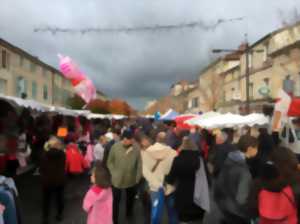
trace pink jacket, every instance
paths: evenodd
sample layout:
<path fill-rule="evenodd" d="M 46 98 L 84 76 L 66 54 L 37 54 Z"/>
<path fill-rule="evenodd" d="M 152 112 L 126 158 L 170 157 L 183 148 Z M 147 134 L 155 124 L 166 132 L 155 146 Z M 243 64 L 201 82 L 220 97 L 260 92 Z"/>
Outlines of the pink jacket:
<path fill-rule="evenodd" d="M 94 151 L 94 146 L 92 144 L 88 144 L 87 149 L 86 155 L 85 156 L 85 160 L 87 163 L 88 167 L 91 167 L 91 164 L 94 160 L 94 155 L 93 157 Z"/>
<path fill-rule="evenodd" d="M 90 188 L 90 189 L 87 193 L 84 199 L 83 204 L 83 208 L 88 214 L 87 224 L 113 224 L 112 215 L 112 203 L 113 201 L 112 192 L 111 188 L 105 189 L 100 188 L 96 186 L 94 186 Z"/>

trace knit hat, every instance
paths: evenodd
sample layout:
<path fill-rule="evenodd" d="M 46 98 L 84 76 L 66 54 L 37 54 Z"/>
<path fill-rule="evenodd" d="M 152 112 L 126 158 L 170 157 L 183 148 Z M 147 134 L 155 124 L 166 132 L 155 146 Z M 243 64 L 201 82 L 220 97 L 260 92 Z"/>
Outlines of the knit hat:
<path fill-rule="evenodd" d="M 124 138 L 129 139 L 133 139 L 134 135 L 133 135 L 132 131 L 128 130 L 125 130 L 122 134 L 121 138 L 124 139 Z"/>

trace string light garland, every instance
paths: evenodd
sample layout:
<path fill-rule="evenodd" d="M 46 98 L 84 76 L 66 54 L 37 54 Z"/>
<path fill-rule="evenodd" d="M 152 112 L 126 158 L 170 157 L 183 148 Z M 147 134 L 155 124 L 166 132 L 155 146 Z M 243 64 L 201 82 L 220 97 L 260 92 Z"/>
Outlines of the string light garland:
<path fill-rule="evenodd" d="M 202 21 L 195 21 L 187 23 L 176 24 L 162 25 L 150 25 L 135 27 L 110 27 L 104 28 L 98 27 L 78 28 L 80 29 L 72 28 L 64 28 L 52 26 L 47 26 L 36 28 L 35 27 L 33 31 L 37 33 L 39 32 L 50 33 L 53 35 L 55 35 L 59 33 L 63 33 L 82 34 L 82 35 L 90 33 L 123 33 L 146 32 L 162 32 L 176 30 L 181 29 L 185 29 L 198 28 L 209 31 L 210 30 L 214 30 L 220 25 L 224 23 L 240 21 L 244 19 L 240 16 L 239 18 L 223 19 L 219 19 L 213 24 L 208 24 Z"/>

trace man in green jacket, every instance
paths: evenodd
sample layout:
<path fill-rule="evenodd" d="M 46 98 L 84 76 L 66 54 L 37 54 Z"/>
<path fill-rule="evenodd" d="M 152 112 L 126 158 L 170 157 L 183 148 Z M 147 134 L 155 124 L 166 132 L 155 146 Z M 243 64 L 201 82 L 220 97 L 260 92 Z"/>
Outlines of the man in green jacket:
<path fill-rule="evenodd" d="M 120 203 L 122 190 L 125 190 L 126 194 L 126 217 L 130 220 L 133 216 L 133 212 L 134 200 L 136 193 L 137 189 L 137 185 L 141 178 L 142 172 L 142 168 L 140 151 L 138 145 L 133 142 L 133 133 L 127 130 L 122 134 L 121 141 L 113 145 L 108 158 L 107 165 L 111 173 L 112 178 L 113 192 L 113 216 L 114 224 L 118 224 L 119 210 Z"/>

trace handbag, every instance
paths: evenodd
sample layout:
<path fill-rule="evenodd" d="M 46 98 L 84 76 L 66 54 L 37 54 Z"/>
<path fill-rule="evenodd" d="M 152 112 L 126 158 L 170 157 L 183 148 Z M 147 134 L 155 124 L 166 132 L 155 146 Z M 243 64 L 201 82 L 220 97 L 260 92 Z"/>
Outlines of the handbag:
<path fill-rule="evenodd" d="M 210 212 L 210 194 L 207 176 L 205 168 L 205 165 L 203 160 L 201 156 L 200 159 L 200 167 L 197 171 L 195 175 L 195 179 L 194 196 L 194 203 L 198 206 L 200 207 L 207 212 Z"/>

